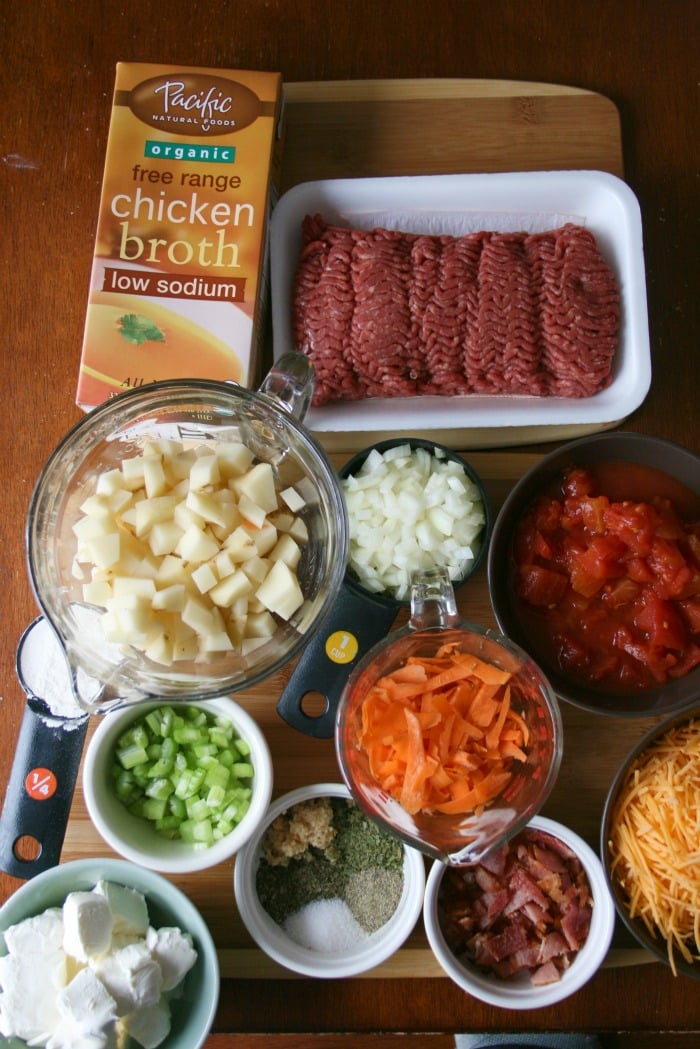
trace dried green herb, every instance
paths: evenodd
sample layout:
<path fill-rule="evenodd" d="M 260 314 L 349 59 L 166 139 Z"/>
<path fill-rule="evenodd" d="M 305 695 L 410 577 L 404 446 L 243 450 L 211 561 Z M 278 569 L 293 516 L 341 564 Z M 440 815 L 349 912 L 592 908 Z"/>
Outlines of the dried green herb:
<path fill-rule="evenodd" d="M 341 798 L 332 798 L 333 823 L 336 833 L 331 846 L 326 851 L 311 846 L 305 853 L 290 860 L 287 866 L 273 866 L 261 858 L 256 875 L 256 888 L 261 904 L 275 921 L 282 924 L 287 917 L 313 901 L 321 899 L 341 899 L 346 902 L 361 926 L 368 932 L 373 932 L 388 920 L 399 901 L 403 887 L 403 848 L 400 842 L 382 830 L 362 813 L 354 803 Z"/>

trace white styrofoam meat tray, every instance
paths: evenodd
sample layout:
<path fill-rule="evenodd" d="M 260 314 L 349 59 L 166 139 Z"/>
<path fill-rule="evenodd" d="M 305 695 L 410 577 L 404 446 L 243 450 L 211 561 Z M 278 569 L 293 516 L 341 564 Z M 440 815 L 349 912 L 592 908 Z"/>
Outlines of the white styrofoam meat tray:
<path fill-rule="evenodd" d="M 616 426 L 642 404 L 652 382 L 641 217 L 637 198 L 623 180 L 598 170 L 533 172 L 345 179 L 308 182 L 293 187 L 281 197 L 272 214 L 270 233 L 271 292 L 274 359 L 294 347 L 291 329 L 292 289 L 302 241 L 302 221 L 307 214 L 321 214 L 327 222 L 365 229 L 381 226 L 406 232 L 457 235 L 484 230 L 541 232 L 572 221 L 591 230 L 618 279 L 621 290 L 621 331 L 610 386 L 588 398 L 535 397 L 506 395 L 424 396 L 401 398 L 375 398 L 309 409 L 304 424 L 332 449 L 355 449 L 382 435 L 427 433 L 458 447 L 485 447 L 565 438 Z"/>

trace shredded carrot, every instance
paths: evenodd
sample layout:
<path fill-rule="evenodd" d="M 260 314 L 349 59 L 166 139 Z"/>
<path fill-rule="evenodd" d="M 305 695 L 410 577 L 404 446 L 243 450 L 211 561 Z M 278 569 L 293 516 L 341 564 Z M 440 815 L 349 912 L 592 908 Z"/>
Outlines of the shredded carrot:
<path fill-rule="evenodd" d="M 525 720 L 512 706 L 511 674 L 470 654 L 460 652 L 452 645 L 443 646 L 434 657 L 411 656 L 401 667 L 379 679 L 363 698 L 358 743 L 368 756 L 371 773 L 385 791 L 397 799 L 410 814 L 429 811 L 465 815 L 481 809 L 505 789 L 512 777 L 512 762 L 526 762 L 529 733 Z"/>

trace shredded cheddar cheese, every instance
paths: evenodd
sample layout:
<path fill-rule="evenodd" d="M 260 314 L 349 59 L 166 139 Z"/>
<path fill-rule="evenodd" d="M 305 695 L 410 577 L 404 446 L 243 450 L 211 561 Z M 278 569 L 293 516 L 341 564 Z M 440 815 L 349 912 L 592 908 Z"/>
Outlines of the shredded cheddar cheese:
<path fill-rule="evenodd" d="M 630 916 L 641 918 L 652 936 L 661 935 L 666 941 L 670 967 L 676 975 L 676 951 L 688 963 L 700 962 L 700 720 L 691 720 L 671 729 L 646 749 L 634 763 L 620 791 L 613 815 L 609 844 L 613 875 L 627 896 Z"/>

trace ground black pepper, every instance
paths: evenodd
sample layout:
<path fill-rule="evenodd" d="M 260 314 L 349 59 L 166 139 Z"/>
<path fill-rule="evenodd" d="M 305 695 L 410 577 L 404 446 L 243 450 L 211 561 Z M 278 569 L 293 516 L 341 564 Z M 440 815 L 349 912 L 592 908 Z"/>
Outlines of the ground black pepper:
<path fill-rule="evenodd" d="M 334 796 L 331 800 L 335 833 L 331 846 L 324 850 L 311 845 L 303 854 L 291 858 L 286 866 L 272 865 L 261 857 L 256 874 L 256 888 L 261 904 L 278 924 L 308 904 L 321 899 L 340 899 L 345 901 L 359 924 L 368 933 L 374 932 L 390 918 L 398 903 L 403 889 L 403 848 L 400 842 L 383 831 L 366 817 L 353 802 Z"/>

